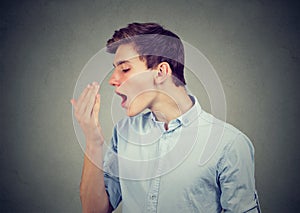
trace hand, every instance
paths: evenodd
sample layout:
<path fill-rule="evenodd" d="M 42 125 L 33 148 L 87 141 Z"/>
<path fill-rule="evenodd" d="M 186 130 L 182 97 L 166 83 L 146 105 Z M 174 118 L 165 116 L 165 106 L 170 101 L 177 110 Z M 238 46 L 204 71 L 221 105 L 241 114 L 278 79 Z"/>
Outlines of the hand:
<path fill-rule="evenodd" d="M 74 108 L 74 114 L 84 133 L 87 142 L 87 146 L 103 145 L 104 139 L 98 119 L 99 112 L 100 108 L 100 94 L 98 94 L 99 89 L 100 85 L 94 81 L 93 84 L 89 84 L 83 91 L 77 101 L 75 99 L 71 99 L 70 101 Z"/>

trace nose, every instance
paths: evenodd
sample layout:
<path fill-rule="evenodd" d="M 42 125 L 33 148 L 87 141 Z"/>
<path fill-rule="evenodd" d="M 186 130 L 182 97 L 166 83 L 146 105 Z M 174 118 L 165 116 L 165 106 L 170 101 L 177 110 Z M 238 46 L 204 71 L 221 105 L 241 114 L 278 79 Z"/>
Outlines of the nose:
<path fill-rule="evenodd" d="M 109 84 L 113 86 L 119 86 L 120 84 L 120 79 L 116 69 L 115 69 L 112 74 L 109 80 Z"/>

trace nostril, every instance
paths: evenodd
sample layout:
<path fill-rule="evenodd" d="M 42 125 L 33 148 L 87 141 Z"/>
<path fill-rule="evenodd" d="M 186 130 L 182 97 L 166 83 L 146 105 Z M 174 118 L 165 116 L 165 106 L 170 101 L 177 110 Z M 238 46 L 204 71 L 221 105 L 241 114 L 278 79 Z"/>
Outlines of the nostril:
<path fill-rule="evenodd" d="M 109 81 L 109 84 L 113 86 L 114 86 L 118 83 L 115 82 L 117 81 L 111 78 Z"/>
<path fill-rule="evenodd" d="M 109 82 L 111 86 L 118 87 L 120 85 L 118 83 L 114 81 L 111 81 Z"/>
<path fill-rule="evenodd" d="M 113 74 L 109 80 L 109 84 L 113 86 L 117 86 L 119 84 L 118 81 L 114 76 Z"/>

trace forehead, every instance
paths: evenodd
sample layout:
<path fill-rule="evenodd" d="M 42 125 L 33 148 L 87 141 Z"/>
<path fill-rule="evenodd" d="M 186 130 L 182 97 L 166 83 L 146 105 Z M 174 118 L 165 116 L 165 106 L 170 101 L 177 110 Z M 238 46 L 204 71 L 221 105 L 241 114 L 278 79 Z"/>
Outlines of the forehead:
<path fill-rule="evenodd" d="M 117 66 L 120 62 L 125 61 L 138 57 L 139 55 L 135 49 L 134 48 L 133 44 L 123 44 L 119 46 L 115 54 L 114 61 L 114 65 Z"/>

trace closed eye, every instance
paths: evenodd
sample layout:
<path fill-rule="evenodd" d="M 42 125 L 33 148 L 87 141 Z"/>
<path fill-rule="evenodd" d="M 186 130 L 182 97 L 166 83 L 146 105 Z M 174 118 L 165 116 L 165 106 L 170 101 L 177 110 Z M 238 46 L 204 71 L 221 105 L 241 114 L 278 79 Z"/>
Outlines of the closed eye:
<path fill-rule="evenodd" d="M 124 72 L 127 72 L 131 69 L 129 68 L 121 70 Z"/>

